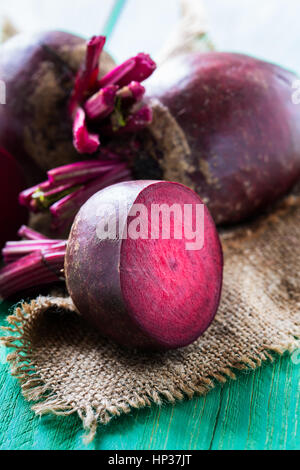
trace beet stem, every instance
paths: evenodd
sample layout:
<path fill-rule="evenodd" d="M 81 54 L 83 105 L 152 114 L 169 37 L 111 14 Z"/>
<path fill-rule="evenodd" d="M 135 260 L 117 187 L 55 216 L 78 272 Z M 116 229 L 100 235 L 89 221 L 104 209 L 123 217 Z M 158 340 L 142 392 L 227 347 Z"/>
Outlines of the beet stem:
<path fill-rule="evenodd" d="M 140 84 L 139 82 L 133 81 L 128 85 L 122 88 L 117 92 L 117 96 L 123 100 L 133 100 L 133 102 L 137 102 L 141 101 L 145 93 L 145 87 Z"/>
<path fill-rule="evenodd" d="M 97 159 L 83 162 L 79 162 L 54 169 L 48 172 L 49 181 L 43 183 L 25 191 L 20 195 L 20 202 L 25 205 L 30 210 L 36 212 L 47 210 L 50 208 L 50 212 L 54 220 L 53 224 L 53 228 L 59 229 L 72 222 L 73 218 L 81 206 L 96 192 L 112 184 L 131 179 L 131 174 L 126 163 L 122 163 L 119 156 L 108 151 L 102 153 L 104 157 L 110 156 L 113 160 L 103 160 Z M 11 262 L 13 254 L 6 246 L 5 256 L 6 262 Z M 41 191 L 41 187 L 47 188 L 47 192 Z M 38 237 L 40 236 L 35 234 L 34 239 Z M 29 234 L 30 237 L 34 235 Z"/>
<path fill-rule="evenodd" d="M 99 71 L 99 62 L 100 56 L 103 50 L 106 40 L 105 36 L 94 36 L 87 44 L 85 62 L 81 69 L 78 73 L 76 78 L 75 83 L 74 89 L 70 101 L 69 106 L 69 110 L 71 117 L 75 113 L 77 108 L 82 101 L 85 95 L 91 88 L 93 89 L 97 83 Z"/>
<path fill-rule="evenodd" d="M 20 291 L 43 284 L 48 284 L 62 280 L 61 273 L 63 269 L 67 241 L 63 240 L 55 240 L 45 239 L 37 242 L 33 241 L 9 242 L 3 251 L 12 249 L 11 253 L 20 255 L 21 257 L 6 266 L 0 270 L 0 294 L 4 299 Z M 32 250 L 32 252 L 28 254 L 25 249 Z"/>
<path fill-rule="evenodd" d="M 74 218 L 79 209 L 92 195 L 110 185 L 123 180 L 129 180 L 131 175 L 125 164 L 119 164 L 116 168 L 105 175 L 97 179 L 92 181 L 83 187 L 60 200 L 50 207 L 50 211 L 54 219 L 54 223 L 53 228 L 60 228 L 62 222 L 64 224 Z"/>
<path fill-rule="evenodd" d="M 30 204 L 32 200 L 33 195 L 38 191 L 46 191 L 50 189 L 51 185 L 49 181 L 46 181 L 39 184 L 25 190 L 20 193 L 19 198 L 19 203 L 24 206 L 30 209 L 31 209 Z"/>
<path fill-rule="evenodd" d="M 75 117 L 73 125 L 73 140 L 74 146 L 78 152 L 82 154 L 86 153 L 88 154 L 92 154 L 96 152 L 100 144 L 99 136 L 96 134 L 89 133 L 88 128 L 87 130 L 85 111 L 80 107 L 78 107 Z"/>
<path fill-rule="evenodd" d="M 102 89 L 99 91 L 86 101 L 84 108 L 88 117 L 92 119 L 106 118 L 109 114 L 113 112 L 115 104 L 115 98 L 117 93 L 118 87 L 112 85 Z"/>
<path fill-rule="evenodd" d="M 80 162 L 51 170 L 48 173 L 48 177 L 51 184 L 65 184 L 69 183 L 75 186 L 79 184 L 85 183 L 90 180 L 96 177 L 113 169 L 116 165 L 112 162 L 106 161 L 107 162 L 96 160 L 91 160 L 84 162 Z"/>
<path fill-rule="evenodd" d="M 135 61 L 134 58 L 132 58 L 127 60 L 127 61 L 116 67 L 105 75 L 98 83 L 99 87 L 106 87 L 110 85 L 115 85 L 130 72 L 134 69 L 135 65 Z"/>
<path fill-rule="evenodd" d="M 47 250 L 58 251 L 66 246 L 66 242 L 58 240 L 49 240 L 47 239 L 43 240 L 33 241 L 7 242 L 2 251 L 2 255 L 6 264 L 8 264 L 33 252 Z"/>
<path fill-rule="evenodd" d="M 111 84 L 118 85 L 121 87 L 128 85 L 131 81 L 141 82 L 145 80 L 153 73 L 156 68 L 155 62 L 151 59 L 149 55 L 141 53 L 136 56 L 126 61 L 122 64 L 117 67 L 104 76 L 98 83 L 99 87 L 103 87 Z"/>
<path fill-rule="evenodd" d="M 18 236 L 21 238 L 24 238 L 28 240 L 47 240 L 47 237 L 43 235 L 36 231 L 35 231 L 25 225 L 21 226 L 21 227 L 18 232 Z"/>
<path fill-rule="evenodd" d="M 145 106 L 133 114 L 129 115 L 128 119 L 124 126 L 120 126 L 118 122 L 113 123 L 112 131 L 117 135 L 121 135 L 127 133 L 132 133 L 137 132 L 152 122 L 153 115 L 151 107 Z M 108 126 L 105 130 L 109 135 L 111 131 Z"/>

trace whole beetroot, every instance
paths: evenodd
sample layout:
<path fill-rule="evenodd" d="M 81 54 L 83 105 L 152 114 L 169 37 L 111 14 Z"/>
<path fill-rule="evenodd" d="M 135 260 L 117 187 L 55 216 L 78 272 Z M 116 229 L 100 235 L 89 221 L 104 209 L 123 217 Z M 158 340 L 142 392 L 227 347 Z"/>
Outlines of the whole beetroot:
<path fill-rule="evenodd" d="M 135 177 L 144 176 L 145 161 L 150 168 L 157 166 L 157 176 L 169 180 L 182 182 L 197 191 L 208 206 L 217 224 L 238 222 L 255 214 L 288 192 L 300 176 L 300 107 L 292 103 L 292 83 L 298 77 L 278 66 L 243 55 L 230 53 L 192 53 L 169 61 L 162 65 L 146 84 L 148 97 L 158 99 L 165 107 L 157 106 L 151 131 L 145 151 L 139 155 L 140 162 Z"/>
<path fill-rule="evenodd" d="M 23 168 L 28 184 L 32 184 L 41 180 L 47 170 L 56 166 L 73 162 L 81 158 L 72 143 L 72 125 L 68 109 L 68 105 L 78 71 L 83 62 L 86 52 L 86 40 L 65 32 L 53 31 L 39 34 L 26 35 L 22 34 L 15 36 L 0 46 L 0 79 L 6 83 L 6 104 L 0 107 L 0 144 L 16 157 Z M 114 62 L 104 51 L 101 56 L 100 71 L 100 77 L 113 68 Z"/>
<path fill-rule="evenodd" d="M 18 204 L 18 197 L 19 193 L 24 187 L 24 182 L 20 168 L 14 158 L 4 150 L 0 148 L 0 249 L 4 245 L 6 241 L 13 239 L 16 237 L 19 226 L 26 221 L 27 217 L 25 209 Z"/>

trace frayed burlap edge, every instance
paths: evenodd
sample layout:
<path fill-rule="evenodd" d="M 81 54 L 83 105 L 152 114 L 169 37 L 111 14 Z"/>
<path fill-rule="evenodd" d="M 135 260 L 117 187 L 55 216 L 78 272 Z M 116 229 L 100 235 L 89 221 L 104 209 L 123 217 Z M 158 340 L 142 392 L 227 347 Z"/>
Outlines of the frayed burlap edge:
<path fill-rule="evenodd" d="M 6 357 L 11 366 L 11 372 L 20 382 L 23 395 L 28 401 L 36 402 L 31 409 L 39 416 L 51 413 L 60 416 L 68 416 L 77 413 L 83 424 L 84 429 L 87 433 L 84 437 L 84 442 L 88 444 L 94 440 L 99 424 L 106 425 L 115 417 L 129 413 L 134 409 L 141 409 L 152 404 L 161 405 L 165 402 L 174 403 L 185 398 L 191 399 L 196 395 L 205 395 L 219 384 L 225 384 L 229 379 L 236 380 L 235 371 L 255 370 L 265 362 L 273 362 L 276 356 L 289 352 L 291 354 L 300 347 L 300 324 L 295 323 L 295 332 L 286 334 L 285 340 L 274 346 L 266 345 L 267 349 L 255 354 L 242 357 L 240 362 L 228 364 L 227 368 L 222 369 L 208 378 L 203 377 L 201 381 L 189 383 L 178 383 L 177 387 L 160 393 L 154 392 L 140 396 L 135 400 L 124 400 L 116 406 L 107 407 L 101 406 L 95 408 L 88 406 L 79 409 L 73 406 L 63 398 L 56 395 L 48 384 L 43 381 L 37 372 L 34 364 L 31 360 L 31 341 L 28 335 L 28 324 L 38 316 L 42 314 L 52 307 L 60 308 L 74 313 L 75 308 L 70 298 L 54 297 L 39 297 L 30 303 L 24 303 L 14 309 L 14 314 L 7 318 L 9 326 L 1 328 L 5 331 L 5 336 L 0 338 L 1 343 L 6 347 L 15 350 Z"/>

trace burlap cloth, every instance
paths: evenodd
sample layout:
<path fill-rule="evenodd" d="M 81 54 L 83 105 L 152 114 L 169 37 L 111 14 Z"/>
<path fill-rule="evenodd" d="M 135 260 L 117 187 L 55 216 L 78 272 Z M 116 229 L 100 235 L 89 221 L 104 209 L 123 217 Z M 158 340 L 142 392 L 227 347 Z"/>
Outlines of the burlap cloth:
<path fill-rule="evenodd" d="M 195 343 L 185 349 L 159 354 L 128 352 L 102 338 L 77 315 L 70 299 L 61 297 L 40 297 L 15 309 L 14 314 L 8 319 L 9 323 L 4 341 L 6 346 L 14 348 L 8 359 L 12 365 L 12 372 L 20 379 L 24 396 L 35 403 L 33 409 L 37 414 L 54 413 L 66 415 L 77 412 L 81 418 L 90 440 L 94 437 L 98 423 L 107 424 L 112 417 L 156 403 L 160 404 L 165 400 L 171 402 L 192 396 L 196 393 L 205 394 L 219 382 L 224 382 L 229 378 L 235 379 L 234 369 L 255 368 L 278 353 L 290 352 L 299 347 L 300 323 L 300 196 L 289 196 L 271 215 L 265 216 L 252 224 L 222 235 L 225 257 L 225 270 L 222 302 L 216 318 L 209 330 Z"/>

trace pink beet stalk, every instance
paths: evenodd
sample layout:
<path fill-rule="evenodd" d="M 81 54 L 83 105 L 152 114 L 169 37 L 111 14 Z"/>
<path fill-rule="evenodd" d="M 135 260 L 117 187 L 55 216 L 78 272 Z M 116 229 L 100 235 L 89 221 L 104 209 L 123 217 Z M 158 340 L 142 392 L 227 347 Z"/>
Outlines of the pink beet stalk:
<path fill-rule="evenodd" d="M 50 250 L 57 251 L 66 246 L 65 241 L 57 240 L 41 239 L 39 240 L 35 240 L 16 242 L 7 242 L 3 250 L 2 251 L 2 255 L 6 264 L 8 264 L 33 252 L 37 251 L 41 251 Z"/>
<path fill-rule="evenodd" d="M 60 268 L 63 264 L 64 257 L 62 253 L 56 254 L 55 258 L 52 256 L 50 260 L 47 261 L 47 253 L 35 252 L 7 266 L 0 271 L 0 293 L 2 298 L 6 298 L 20 291 L 45 284 L 57 282 L 61 280 Z"/>
<path fill-rule="evenodd" d="M 118 91 L 117 94 L 118 97 L 123 99 L 126 100 L 130 99 L 132 101 L 133 99 L 133 102 L 137 102 L 141 101 L 145 93 L 145 87 L 140 84 L 139 82 L 133 81 L 129 84 L 130 85 L 125 86 Z"/>
<path fill-rule="evenodd" d="M 126 124 L 123 126 L 119 124 L 118 117 L 114 122 L 112 130 L 109 127 L 104 130 L 109 134 L 113 132 L 119 134 L 123 134 L 129 132 L 137 132 L 152 122 L 153 113 L 151 107 L 145 106 L 130 116 L 129 117 Z"/>
<path fill-rule="evenodd" d="M 116 84 L 121 87 L 127 85 L 133 81 L 141 82 L 147 79 L 156 69 L 156 65 L 149 55 L 141 53 L 135 57 L 128 60 L 121 65 L 117 67 L 104 76 L 99 82 L 99 86 L 102 87 L 114 84 Z"/>
<path fill-rule="evenodd" d="M 0 270 L 0 296 L 3 298 L 7 298 L 20 291 L 45 284 L 54 283 L 63 280 L 62 272 L 64 263 L 65 250 L 55 252 L 47 251 L 36 251 L 6 266 Z"/>
<path fill-rule="evenodd" d="M 27 189 L 21 192 L 19 196 L 19 203 L 24 206 L 28 208 L 30 211 L 34 212 L 36 211 L 35 204 L 33 204 L 34 200 L 33 198 L 34 194 L 38 191 L 46 191 L 50 189 L 51 188 L 51 184 L 49 181 L 45 181 L 33 187 Z"/>
<path fill-rule="evenodd" d="M 77 187 L 74 187 L 72 183 L 59 186 L 52 186 L 51 189 L 47 190 L 46 191 L 37 187 L 34 192 L 32 192 L 31 198 L 23 202 L 22 196 L 20 199 L 20 203 L 26 206 L 31 212 L 37 213 L 48 209 L 52 204 L 66 195 L 69 194 L 77 189 Z"/>
<path fill-rule="evenodd" d="M 101 133 L 104 129 L 105 134 L 115 133 L 122 127 L 124 132 L 135 132 L 141 128 L 147 126 L 151 121 L 153 115 L 148 114 L 148 119 L 139 119 L 139 126 L 133 125 L 137 110 L 135 105 L 141 101 L 146 90 L 140 83 L 149 77 L 156 70 L 156 65 L 149 55 L 141 53 L 116 67 L 98 81 L 99 67 L 99 59 L 106 39 L 101 36 L 92 38 L 87 47 L 85 62 L 76 78 L 73 92 L 69 104 L 69 110 L 73 125 L 73 145 L 80 154 L 94 154 L 99 148 L 101 144 Z M 91 122 L 97 120 L 97 133 L 88 131 Z M 105 131 L 108 126 L 109 130 Z"/>
<path fill-rule="evenodd" d="M 94 88 L 98 78 L 99 70 L 99 61 L 103 48 L 105 44 L 106 38 L 102 36 L 97 37 L 93 37 L 87 44 L 85 62 L 77 75 L 74 88 L 69 105 L 70 114 L 73 115 L 79 105 L 82 101 L 84 97 L 85 93 Z"/>
<path fill-rule="evenodd" d="M 89 180 L 97 177 L 113 169 L 115 165 L 113 162 L 109 161 L 91 160 L 79 162 L 69 165 L 67 165 L 48 171 L 48 177 L 51 184 L 66 184 L 71 182 L 74 185 L 78 184 L 83 183 Z"/>
<path fill-rule="evenodd" d="M 122 79 L 127 75 L 133 70 L 135 66 L 135 61 L 133 57 L 122 64 L 116 67 L 102 78 L 98 83 L 100 87 L 106 87 L 110 85 L 114 85 L 119 83 L 121 79 Z"/>
<path fill-rule="evenodd" d="M 30 210 L 36 212 L 46 211 L 50 209 L 53 221 L 52 225 L 54 229 L 63 229 L 67 225 L 72 223 L 74 217 L 81 206 L 96 192 L 112 184 L 131 179 L 131 174 L 126 163 L 120 162 L 118 156 L 109 151 L 102 154 L 106 158 L 111 157 L 111 160 L 92 160 L 79 162 L 54 169 L 48 172 L 48 181 L 27 190 L 20 195 L 20 202 Z M 10 252 L 5 252 L 6 259 L 11 260 L 11 256 Z M 29 234 L 30 238 L 35 235 Z"/>
<path fill-rule="evenodd" d="M 84 74 L 87 79 L 87 83 L 86 87 L 87 89 L 94 86 L 97 82 L 99 71 L 99 63 L 100 57 L 104 47 L 106 40 L 105 36 L 95 36 L 87 43 L 87 51 L 85 69 Z"/>
<path fill-rule="evenodd" d="M 107 161 L 93 160 L 75 163 L 70 165 L 66 165 L 55 169 L 48 172 L 48 180 L 40 184 L 26 190 L 21 193 L 19 199 L 20 203 L 25 206 L 30 210 L 34 212 L 38 212 L 49 207 L 60 199 L 77 190 L 80 185 L 85 183 L 110 171 L 115 167 L 115 163 Z"/>
<path fill-rule="evenodd" d="M 117 93 L 118 87 L 112 85 L 102 89 L 95 94 L 90 98 L 87 101 L 84 108 L 88 117 L 91 119 L 95 119 L 104 118 L 113 112 L 115 104 L 115 98 Z"/>
<path fill-rule="evenodd" d="M 20 238 L 23 238 L 29 240 L 47 240 L 47 237 L 43 235 L 36 231 L 35 231 L 28 227 L 24 225 L 19 229 L 18 234 Z"/>
<path fill-rule="evenodd" d="M 63 274 L 64 260 L 67 242 L 66 240 L 55 240 L 49 239 L 25 226 L 22 226 L 18 232 L 28 237 L 36 237 L 33 239 L 16 242 L 8 242 L 2 252 L 6 266 L 0 270 L 0 297 L 6 298 L 20 291 L 30 288 L 45 284 L 49 284 L 63 280 Z"/>
<path fill-rule="evenodd" d="M 104 188 L 118 182 L 130 180 L 130 173 L 125 164 L 118 166 L 103 177 L 98 178 L 90 182 L 76 191 L 60 200 L 49 208 L 53 219 L 53 228 L 57 230 L 61 230 L 68 224 L 72 223 L 73 220 L 80 207 L 94 194 Z"/>
<path fill-rule="evenodd" d="M 78 152 L 84 154 L 84 153 L 91 154 L 95 153 L 99 146 L 100 142 L 98 135 L 96 134 L 89 133 L 87 127 L 86 123 L 86 119 L 84 110 L 80 107 L 78 107 L 75 117 L 73 125 L 73 140 L 74 146 Z"/>

